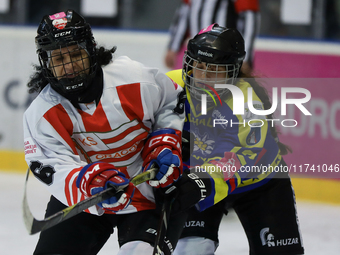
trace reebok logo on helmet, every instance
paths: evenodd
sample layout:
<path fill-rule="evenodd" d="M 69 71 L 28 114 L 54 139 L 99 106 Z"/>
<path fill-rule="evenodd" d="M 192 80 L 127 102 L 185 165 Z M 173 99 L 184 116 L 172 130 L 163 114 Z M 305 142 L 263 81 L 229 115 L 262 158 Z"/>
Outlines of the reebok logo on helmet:
<path fill-rule="evenodd" d="M 200 50 L 198 50 L 198 54 L 201 55 L 208 57 L 213 58 L 213 53 L 204 52 Z"/>

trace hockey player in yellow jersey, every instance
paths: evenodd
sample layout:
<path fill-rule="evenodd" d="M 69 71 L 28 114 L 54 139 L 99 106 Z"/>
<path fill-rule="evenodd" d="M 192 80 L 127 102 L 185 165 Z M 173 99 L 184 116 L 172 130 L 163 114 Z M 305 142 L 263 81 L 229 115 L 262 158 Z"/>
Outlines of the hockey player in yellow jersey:
<path fill-rule="evenodd" d="M 252 77 L 248 77 L 240 71 L 245 54 L 244 47 L 244 41 L 240 33 L 235 29 L 230 29 L 214 24 L 204 29 L 188 42 L 188 48 L 183 59 L 183 69 L 169 72 L 168 76 L 176 82 L 184 87 L 186 92 L 185 110 L 186 116 L 183 133 L 184 137 L 190 141 L 192 153 L 189 160 L 184 161 L 185 168 L 192 173 L 205 172 L 210 174 L 211 191 L 208 196 L 197 203 L 191 210 L 175 252 L 176 255 L 194 254 L 199 255 L 213 255 L 219 244 L 218 229 L 223 215 L 231 209 L 235 210 L 241 222 L 249 242 L 249 253 L 253 255 L 266 254 L 303 254 L 304 250 L 299 229 L 294 193 L 288 173 L 284 171 L 264 171 L 265 166 L 269 169 L 283 169 L 286 165 L 282 156 L 288 153 L 291 149 L 279 141 L 277 130 L 270 120 L 272 116 L 261 116 L 251 113 L 247 105 L 248 101 L 248 91 L 252 91 L 252 99 L 254 108 L 258 110 L 270 109 L 271 105 L 266 90 L 255 81 Z M 231 92 L 217 84 L 230 84 L 239 88 L 245 97 L 244 115 L 233 114 L 233 97 Z M 285 245 L 279 240 L 294 239 L 295 242 Z"/>

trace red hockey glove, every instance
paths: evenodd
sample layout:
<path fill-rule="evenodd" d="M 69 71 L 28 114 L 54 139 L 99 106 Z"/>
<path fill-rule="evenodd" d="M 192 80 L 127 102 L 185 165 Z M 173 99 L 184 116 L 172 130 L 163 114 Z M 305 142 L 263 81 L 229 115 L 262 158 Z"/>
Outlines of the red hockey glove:
<path fill-rule="evenodd" d="M 117 191 L 116 195 L 98 204 L 102 208 L 115 212 L 125 209 L 130 203 L 135 191 L 135 186 L 127 179 L 123 173 L 115 169 L 113 165 L 107 163 L 97 162 L 98 163 L 93 163 L 86 166 L 81 170 L 76 181 L 76 185 L 85 196 L 89 197 L 106 189 L 111 186 L 115 187 Z"/>
<path fill-rule="evenodd" d="M 142 155 L 144 161 L 143 166 L 143 172 L 153 167 L 160 168 L 154 180 L 148 181 L 149 185 L 156 188 L 164 188 L 169 186 L 178 180 L 182 173 L 183 169 L 181 154 L 181 146 L 180 135 L 177 135 L 175 129 L 159 129 L 151 134 L 146 142 L 143 150 Z"/>

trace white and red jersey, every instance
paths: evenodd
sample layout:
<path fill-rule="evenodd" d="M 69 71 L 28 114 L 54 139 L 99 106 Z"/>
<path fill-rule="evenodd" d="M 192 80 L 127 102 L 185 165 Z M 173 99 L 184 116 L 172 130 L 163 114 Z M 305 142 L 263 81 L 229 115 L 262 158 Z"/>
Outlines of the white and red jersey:
<path fill-rule="evenodd" d="M 126 57 L 119 57 L 110 64 L 103 68 L 103 92 L 99 103 L 80 104 L 80 109 L 75 108 L 70 101 L 59 94 L 48 85 L 43 89 L 24 114 L 24 134 L 25 158 L 27 163 L 36 177 L 45 184 L 50 193 L 63 203 L 69 206 L 85 199 L 76 186 L 76 180 L 80 170 L 89 163 L 100 161 L 111 163 L 129 178 L 133 177 L 142 172 L 142 162 L 141 151 L 149 133 L 160 128 L 171 128 L 181 131 L 183 127 L 184 115 L 173 111 L 178 102 L 177 97 L 182 88 L 156 69 L 146 67 L 141 64 Z M 155 208 L 154 199 L 152 189 L 146 182 L 137 186 L 132 202 L 129 207 L 119 213 L 128 213 Z M 96 206 L 86 211 L 97 215 Z"/>

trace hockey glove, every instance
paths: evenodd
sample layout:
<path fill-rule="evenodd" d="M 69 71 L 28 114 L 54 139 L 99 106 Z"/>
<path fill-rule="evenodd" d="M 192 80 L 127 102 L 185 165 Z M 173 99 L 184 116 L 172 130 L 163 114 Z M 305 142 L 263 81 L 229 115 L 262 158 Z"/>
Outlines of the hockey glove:
<path fill-rule="evenodd" d="M 205 172 L 201 172 L 197 171 L 197 173 L 194 169 L 188 170 L 184 172 L 180 180 L 174 185 L 177 189 L 176 197 L 172 205 L 172 213 L 175 214 L 186 210 L 192 207 L 202 200 L 206 199 L 210 199 L 210 194 L 214 195 L 212 191 L 213 187 L 211 178 L 209 174 Z"/>
<path fill-rule="evenodd" d="M 142 155 L 144 161 L 143 166 L 143 172 L 151 168 L 155 167 L 160 168 L 154 180 L 148 181 L 149 185 L 156 188 L 164 188 L 169 186 L 178 180 L 182 173 L 183 166 L 181 156 L 181 145 L 180 136 L 177 135 L 175 129 L 160 129 L 150 134 L 150 135 L 146 142 L 143 150 Z"/>
<path fill-rule="evenodd" d="M 105 200 L 97 205 L 103 208 L 110 211 L 117 212 L 126 208 L 130 203 L 135 191 L 135 186 L 127 179 L 123 173 L 115 169 L 113 165 L 106 163 L 100 162 L 89 164 L 83 168 L 80 172 L 76 181 L 76 186 L 80 189 L 81 193 L 85 195 L 85 197 L 89 197 L 102 191 L 109 187 L 113 187 L 117 190 L 115 196 Z"/>

